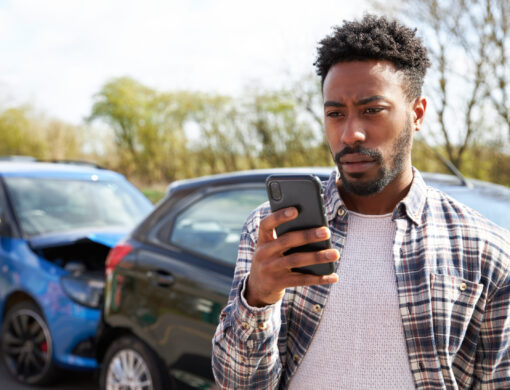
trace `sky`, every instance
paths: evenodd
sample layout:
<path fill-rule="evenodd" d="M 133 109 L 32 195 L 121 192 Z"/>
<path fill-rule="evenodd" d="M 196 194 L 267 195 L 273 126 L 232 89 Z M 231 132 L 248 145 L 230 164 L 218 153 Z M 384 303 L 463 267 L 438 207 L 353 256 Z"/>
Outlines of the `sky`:
<path fill-rule="evenodd" d="M 90 112 L 94 96 L 110 78 L 129 76 L 150 87 L 162 91 L 183 89 L 236 95 L 248 86 L 255 85 L 269 88 L 281 86 L 290 80 L 312 72 L 317 42 L 331 32 L 331 27 L 347 19 L 359 17 L 369 10 L 364 0 L 353 1 L 337 0 L 260 0 L 256 1 L 222 0 L 86 0 L 0 0 L 0 109 L 11 106 L 28 104 L 48 116 L 79 125 Z"/>

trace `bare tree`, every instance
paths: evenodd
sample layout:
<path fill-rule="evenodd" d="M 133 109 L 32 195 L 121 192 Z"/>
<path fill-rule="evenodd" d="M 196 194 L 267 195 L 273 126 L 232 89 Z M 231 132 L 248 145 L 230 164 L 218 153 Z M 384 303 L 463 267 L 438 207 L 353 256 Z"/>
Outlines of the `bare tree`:
<path fill-rule="evenodd" d="M 401 2 L 391 12 L 417 27 L 428 48 L 433 64 L 425 86 L 425 93 L 431 96 L 430 103 L 435 118 L 428 130 L 429 143 L 443 146 L 448 159 L 461 169 L 466 152 L 475 141 L 486 143 L 501 135 L 503 128 L 510 141 L 510 115 L 508 53 L 510 43 L 509 28 L 509 0 L 407 0 Z M 384 11 L 383 4 L 378 0 L 373 0 L 375 7 Z"/>
<path fill-rule="evenodd" d="M 490 42 L 491 56 L 489 61 L 491 78 L 488 84 L 488 92 L 495 109 L 502 119 L 510 136 L 510 67 L 510 2 L 507 0 L 486 0 L 488 19 L 487 29 L 490 35 Z"/>

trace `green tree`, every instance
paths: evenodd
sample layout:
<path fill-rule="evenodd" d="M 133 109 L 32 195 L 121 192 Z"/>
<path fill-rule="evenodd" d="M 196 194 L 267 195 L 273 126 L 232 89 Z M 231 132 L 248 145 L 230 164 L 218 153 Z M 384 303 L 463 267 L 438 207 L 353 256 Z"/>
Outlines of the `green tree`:
<path fill-rule="evenodd" d="M 97 95 L 88 120 L 92 122 L 97 119 L 101 119 L 112 128 L 119 157 L 118 162 L 123 171 L 137 175 L 148 181 L 172 180 L 185 176 L 186 168 L 185 158 L 187 151 L 186 139 L 184 131 L 184 123 L 196 109 L 196 99 L 194 94 L 186 92 L 162 93 L 141 84 L 133 79 L 124 77 L 112 80 L 105 84 Z"/>
<path fill-rule="evenodd" d="M 230 97 L 205 94 L 199 97 L 199 107 L 192 116 L 192 124 L 198 130 L 198 134 L 193 141 L 193 148 L 197 154 L 198 165 L 196 169 L 197 174 L 208 174 L 256 167 L 252 138 L 249 133 L 250 129 L 243 125 L 243 113 L 236 104 L 236 100 Z"/>
<path fill-rule="evenodd" d="M 24 155 L 36 157 L 43 157 L 44 146 L 34 130 L 34 123 L 30 117 L 30 108 L 26 107 L 14 107 L 6 110 L 0 113 L 0 133 L 2 141 L 0 144 L 0 155 Z"/>
<path fill-rule="evenodd" d="M 22 155 L 31 156 L 43 160 L 71 160 L 80 159 L 83 154 L 82 148 L 83 142 L 82 136 L 83 132 L 81 128 L 55 119 L 48 119 L 42 115 L 36 113 L 28 106 L 10 108 L 0 113 L 0 133 L 2 141 L 0 144 L 0 155 Z"/>
<path fill-rule="evenodd" d="M 33 129 L 36 133 L 43 147 L 42 149 L 41 158 L 45 160 L 82 160 L 84 155 L 83 147 L 85 140 L 85 131 L 82 127 L 71 125 L 55 119 L 47 120 L 41 118 L 34 123 Z"/>
<path fill-rule="evenodd" d="M 293 87 L 265 92 L 253 92 L 249 97 L 249 122 L 255 129 L 260 146 L 260 158 L 263 166 L 274 167 L 306 166 L 319 165 L 331 165 L 329 150 L 326 145 L 322 128 L 322 111 L 319 115 L 316 104 L 312 106 L 311 101 L 317 98 L 321 99 L 319 89 L 312 88 L 308 91 L 308 95 L 298 93 Z"/>

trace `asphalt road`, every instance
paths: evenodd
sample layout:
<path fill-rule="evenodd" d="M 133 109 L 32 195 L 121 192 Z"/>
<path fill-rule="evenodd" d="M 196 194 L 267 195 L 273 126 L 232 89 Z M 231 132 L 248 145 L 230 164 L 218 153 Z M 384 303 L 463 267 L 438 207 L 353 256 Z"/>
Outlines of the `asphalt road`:
<path fill-rule="evenodd" d="M 55 383 L 48 387 L 39 387 L 25 386 L 20 384 L 10 376 L 2 361 L 0 364 L 0 389 L 5 390 L 47 390 L 51 389 L 66 390 L 98 390 L 99 388 L 97 381 L 97 375 L 93 372 L 87 372 L 65 371 L 57 379 Z"/>

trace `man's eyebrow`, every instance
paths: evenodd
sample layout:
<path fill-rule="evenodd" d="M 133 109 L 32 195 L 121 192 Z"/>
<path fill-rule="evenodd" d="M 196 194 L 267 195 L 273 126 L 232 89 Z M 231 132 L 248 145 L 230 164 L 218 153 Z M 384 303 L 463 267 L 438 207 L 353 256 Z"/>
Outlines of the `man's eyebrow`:
<path fill-rule="evenodd" d="M 347 106 L 343 103 L 332 101 L 327 101 L 324 103 L 324 107 L 344 107 Z"/>
<path fill-rule="evenodd" d="M 375 101 L 386 100 L 387 100 L 384 96 L 378 95 L 374 95 L 376 96 L 372 96 L 365 98 L 359 100 L 359 101 L 355 102 L 355 105 L 358 106 L 365 105 Z M 346 104 L 342 102 L 330 101 L 326 101 L 324 104 L 324 108 L 329 107 L 346 107 Z"/>
<path fill-rule="evenodd" d="M 364 98 L 355 103 L 355 105 L 364 105 L 375 101 L 386 100 L 388 100 L 383 96 L 379 95 L 375 95 L 370 97 Z"/>

